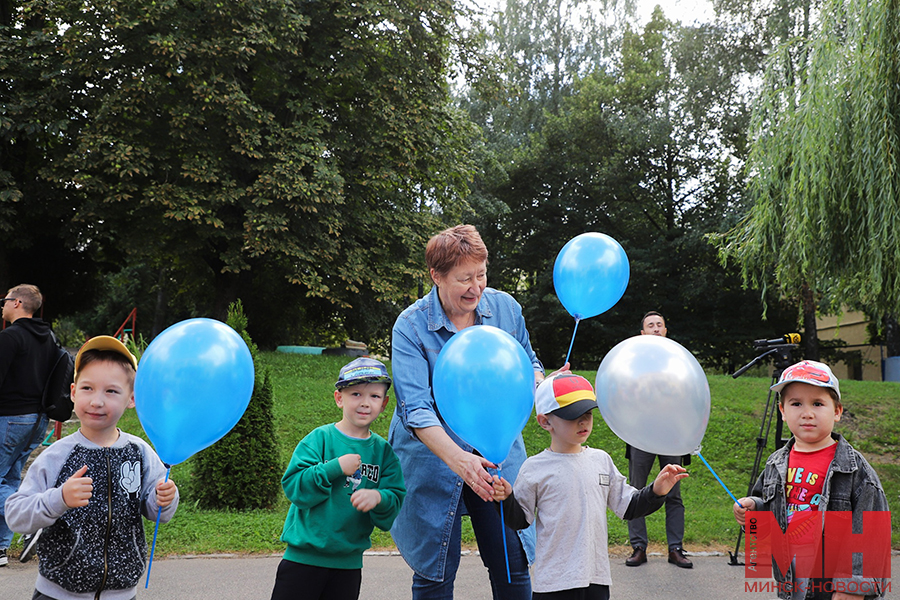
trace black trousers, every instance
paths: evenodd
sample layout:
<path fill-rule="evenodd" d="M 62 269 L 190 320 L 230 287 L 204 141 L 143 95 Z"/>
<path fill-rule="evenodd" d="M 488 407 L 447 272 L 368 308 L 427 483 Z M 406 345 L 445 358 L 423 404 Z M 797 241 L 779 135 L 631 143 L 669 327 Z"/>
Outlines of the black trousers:
<path fill-rule="evenodd" d="M 32 600 L 55 600 L 55 599 L 49 596 L 42 594 L 36 590 L 35 590 L 33 595 Z M 135 596 L 130 600 L 136 600 L 136 596 Z"/>
<path fill-rule="evenodd" d="M 358 600 L 361 584 L 361 569 L 336 569 L 306 565 L 282 559 L 277 569 L 275 585 L 270 600 Z"/>
<path fill-rule="evenodd" d="M 588 587 L 565 590 L 543 593 L 533 592 L 532 600 L 609 600 L 610 597 L 609 586 L 604 585 L 592 584 Z"/>

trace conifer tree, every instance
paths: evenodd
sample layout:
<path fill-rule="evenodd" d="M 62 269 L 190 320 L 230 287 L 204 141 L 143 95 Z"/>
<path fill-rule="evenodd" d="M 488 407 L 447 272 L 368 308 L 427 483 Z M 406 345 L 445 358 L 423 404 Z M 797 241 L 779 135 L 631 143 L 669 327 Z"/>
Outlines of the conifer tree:
<path fill-rule="evenodd" d="M 197 454 L 193 461 L 195 487 L 192 491 L 193 498 L 201 508 L 246 510 L 271 507 L 281 490 L 280 483 L 282 472 L 278 459 L 273 418 L 273 383 L 268 369 L 261 367 L 257 359 L 258 349 L 246 331 L 247 321 L 242 304 L 240 299 L 229 306 L 227 324 L 240 334 L 248 346 L 254 359 L 255 371 L 254 389 L 247 409 L 241 419 L 229 433 L 217 443 Z"/>

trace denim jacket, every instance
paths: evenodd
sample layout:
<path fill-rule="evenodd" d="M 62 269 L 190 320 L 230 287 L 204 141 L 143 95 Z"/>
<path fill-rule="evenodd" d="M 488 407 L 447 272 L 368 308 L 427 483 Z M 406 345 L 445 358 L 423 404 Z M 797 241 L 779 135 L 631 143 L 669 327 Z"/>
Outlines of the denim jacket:
<path fill-rule="evenodd" d="M 397 403 L 390 426 L 388 439 L 400 460 L 407 488 L 405 502 L 391 530 L 392 536 L 406 562 L 420 576 L 433 581 L 444 581 L 449 541 L 464 483 L 450 468 L 415 436 L 413 429 L 440 425 L 462 449 L 471 452 L 474 448 L 461 439 L 447 426 L 436 407 L 432 392 L 432 376 L 440 350 L 458 330 L 446 315 L 438 299 L 438 290 L 435 286 L 431 292 L 403 311 L 395 322 L 392 335 L 392 369 Z M 511 334 L 523 346 L 536 371 L 544 371 L 532 348 L 520 305 L 508 294 L 488 287 L 484 291 L 476 310 L 475 324 L 496 326 Z M 520 433 L 502 467 L 502 475 L 512 483 L 526 457 L 523 439 Z M 530 564 L 534 558 L 534 532 L 533 527 L 518 532 Z M 475 403 L 487 399 L 471 399 Z"/>
<path fill-rule="evenodd" d="M 857 451 L 839 434 L 832 433 L 832 438 L 837 441 L 835 455 L 828 469 L 823 486 L 820 510 L 833 511 L 851 511 L 853 531 L 862 531 L 864 511 L 889 511 L 886 497 L 877 474 L 862 455 Z M 783 532 L 787 527 L 787 500 L 785 490 L 789 453 L 795 441 L 792 437 L 785 446 L 770 455 L 763 471 L 752 490 L 750 496 L 756 504 L 755 509 L 769 511 L 774 514 Z M 858 589 L 866 581 L 874 590 L 877 585 L 878 594 L 865 595 L 866 599 L 884 597 L 886 582 L 857 575 L 862 573 L 862 556 L 855 553 L 853 560 L 853 578 L 831 580 L 834 585 L 842 584 L 845 590 Z M 791 583 L 797 584 L 790 566 L 784 574 L 773 564 L 773 574 L 779 585 L 778 597 L 789 600 L 793 597 L 790 591 Z M 802 581 L 802 587 L 808 590 L 806 598 L 814 598 L 813 587 Z"/>

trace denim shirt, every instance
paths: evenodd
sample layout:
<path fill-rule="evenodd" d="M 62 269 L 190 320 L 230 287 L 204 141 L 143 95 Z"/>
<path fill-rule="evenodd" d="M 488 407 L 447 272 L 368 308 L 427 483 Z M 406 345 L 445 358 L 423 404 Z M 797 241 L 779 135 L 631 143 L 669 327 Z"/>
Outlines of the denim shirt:
<path fill-rule="evenodd" d="M 390 532 L 406 562 L 420 576 L 433 581 L 444 581 L 449 542 L 464 483 L 446 464 L 415 436 L 413 429 L 441 426 L 456 444 L 469 453 L 474 449 L 447 427 L 436 406 L 432 393 L 432 376 L 440 350 L 458 330 L 443 311 L 436 285 L 430 293 L 403 311 L 395 322 L 392 334 L 392 369 L 397 403 L 390 426 L 388 439 L 400 460 L 407 487 L 407 497 Z M 511 334 L 524 348 L 536 371 L 544 371 L 532 348 L 520 305 L 508 294 L 487 287 L 476 309 L 475 324 L 496 326 Z M 520 433 L 502 467 L 502 476 L 512 483 L 526 457 L 523 439 Z M 518 532 L 530 564 L 534 558 L 534 531 L 532 527 Z M 472 402 L 487 401 L 473 398 Z"/>
<path fill-rule="evenodd" d="M 863 513 L 869 511 L 889 511 L 886 497 L 877 474 L 862 455 L 857 451 L 839 434 L 832 433 L 832 438 L 837 441 L 835 455 L 828 469 L 823 486 L 820 510 L 852 512 L 852 526 L 854 531 L 863 531 Z M 772 512 L 783 532 L 787 527 L 787 500 L 785 491 L 789 455 L 795 441 L 792 437 L 788 443 L 769 457 L 762 473 L 752 489 L 750 496 L 756 504 L 755 510 L 763 510 Z M 853 578 L 833 579 L 833 583 L 841 582 L 846 590 L 858 589 L 865 582 L 881 593 L 866 595 L 866 599 L 884 597 L 886 581 L 862 577 L 862 555 L 856 553 L 853 559 Z M 797 583 L 790 567 L 782 574 L 777 565 L 772 564 L 773 576 L 780 585 L 778 594 L 780 598 L 791 600 L 799 595 L 790 593 L 790 583 Z M 812 589 L 804 580 L 803 585 L 810 593 L 805 597 L 812 597 Z"/>

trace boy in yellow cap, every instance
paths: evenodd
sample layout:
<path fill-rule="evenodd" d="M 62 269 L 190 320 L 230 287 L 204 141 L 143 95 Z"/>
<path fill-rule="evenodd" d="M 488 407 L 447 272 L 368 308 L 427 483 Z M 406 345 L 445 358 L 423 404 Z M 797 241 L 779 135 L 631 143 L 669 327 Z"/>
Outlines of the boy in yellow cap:
<path fill-rule="evenodd" d="M 584 445 L 593 427 L 593 409 L 598 408 L 591 383 L 577 375 L 566 373 L 547 378 L 537 388 L 535 400 L 536 417 L 539 425 L 551 434 L 550 448 L 525 460 L 513 487 L 504 479 L 494 476 L 494 500 L 503 503 L 504 519 L 510 527 L 522 530 L 536 520 L 536 553 L 532 579 L 533 598 L 608 600 L 611 580 L 608 552 L 607 508 L 624 520 L 652 513 L 663 505 L 666 495 L 678 481 L 688 476 L 683 466 L 672 464 L 665 466 L 652 484 L 640 490 L 631 487 L 617 469 L 608 453 Z"/>
<path fill-rule="evenodd" d="M 14 531 L 29 534 L 42 530 L 38 543 L 39 569 L 34 600 L 74 600 L 94 598 L 130 600 L 136 597 L 136 586 L 144 570 L 147 554 L 142 517 L 154 520 L 161 507 L 160 522 L 170 521 L 178 505 L 178 489 L 172 480 L 165 481 L 166 469 L 154 450 L 142 439 L 119 430 L 117 424 L 126 409 L 135 407 L 133 391 L 137 360 L 118 339 L 108 336 L 97 336 L 87 342 L 76 355 L 74 382 L 71 387 L 74 410 L 81 423 L 78 431 L 57 441 L 40 454 L 29 469 L 20 490 L 8 499 L 6 505 L 7 522 Z"/>

